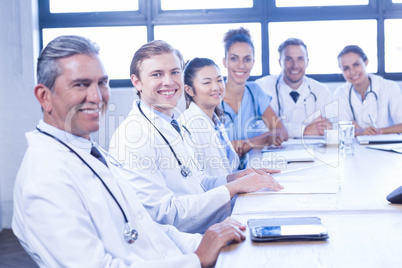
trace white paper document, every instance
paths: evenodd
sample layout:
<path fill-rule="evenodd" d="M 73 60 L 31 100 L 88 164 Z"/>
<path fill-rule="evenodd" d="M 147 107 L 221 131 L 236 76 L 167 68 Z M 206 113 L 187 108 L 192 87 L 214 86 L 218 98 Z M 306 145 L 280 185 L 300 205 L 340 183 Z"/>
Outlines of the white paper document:
<path fill-rule="evenodd" d="M 315 155 L 313 150 L 311 149 L 299 149 L 297 150 L 283 150 L 273 151 L 263 152 L 262 155 L 261 161 L 266 162 L 288 162 L 286 163 L 295 162 L 311 162 L 315 161 Z"/>
<path fill-rule="evenodd" d="M 285 188 L 280 191 L 273 191 L 270 189 L 264 189 L 248 194 L 335 194 L 339 192 L 340 184 L 339 180 L 331 178 L 320 177 L 310 176 L 282 176 L 278 177 L 273 177 Z"/>

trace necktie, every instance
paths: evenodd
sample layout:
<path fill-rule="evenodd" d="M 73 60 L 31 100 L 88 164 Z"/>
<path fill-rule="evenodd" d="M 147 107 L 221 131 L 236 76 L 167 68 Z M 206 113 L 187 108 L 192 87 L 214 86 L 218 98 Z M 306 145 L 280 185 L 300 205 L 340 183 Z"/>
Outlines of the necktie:
<path fill-rule="evenodd" d="M 95 146 L 92 146 L 91 151 L 91 155 L 98 159 L 100 161 L 105 165 L 106 165 L 107 168 L 108 166 L 105 159 L 104 158 L 99 151 Z"/>
<path fill-rule="evenodd" d="M 176 130 L 181 136 L 181 131 L 178 123 L 177 120 L 173 119 L 172 118 L 171 124 Z"/>
<path fill-rule="evenodd" d="M 298 99 L 300 94 L 296 91 L 292 91 L 291 93 L 290 91 L 290 94 L 295 103 L 296 103 Z"/>

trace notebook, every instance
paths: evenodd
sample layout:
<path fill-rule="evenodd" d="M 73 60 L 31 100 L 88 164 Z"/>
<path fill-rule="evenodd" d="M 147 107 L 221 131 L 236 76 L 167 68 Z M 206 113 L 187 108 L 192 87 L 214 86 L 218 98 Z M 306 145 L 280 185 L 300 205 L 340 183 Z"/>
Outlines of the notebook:
<path fill-rule="evenodd" d="M 357 140 L 361 145 L 370 144 L 392 143 L 402 143 L 402 135 L 399 133 L 395 134 L 391 134 L 371 135 L 367 135 L 357 136 Z"/>
<path fill-rule="evenodd" d="M 309 149 L 298 149 L 296 150 L 284 150 L 270 151 L 266 151 L 262 153 L 262 161 L 271 162 L 288 162 L 286 163 L 295 162 L 314 162 L 315 160 L 315 155 L 313 150 Z"/>
<path fill-rule="evenodd" d="M 283 218 L 276 218 L 254 219 L 249 219 L 248 222 L 251 240 L 255 242 L 269 242 L 281 240 L 324 240 L 329 237 L 326 229 L 322 223 L 320 217 L 287 217 Z"/>

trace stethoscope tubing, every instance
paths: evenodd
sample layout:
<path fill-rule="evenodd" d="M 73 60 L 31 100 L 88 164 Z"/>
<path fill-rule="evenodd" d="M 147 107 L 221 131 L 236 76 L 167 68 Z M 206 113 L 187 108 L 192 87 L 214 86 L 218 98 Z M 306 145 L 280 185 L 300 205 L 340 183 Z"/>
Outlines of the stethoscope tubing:
<path fill-rule="evenodd" d="M 142 116 L 144 116 L 147 120 L 155 129 L 160 135 L 166 144 L 167 144 L 171 151 L 177 162 L 180 167 L 181 171 L 180 172 L 183 177 L 187 177 L 192 175 L 192 173 L 190 169 L 184 165 L 183 164 L 178 157 L 176 153 L 170 143 L 167 139 L 160 131 L 150 120 L 145 114 L 140 106 L 140 102 L 138 102 L 137 106 Z M 191 137 L 191 134 L 187 128 L 183 126 L 182 126 L 185 130 Z"/>
<path fill-rule="evenodd" d="M 135 229 L 131 228 L 127 217 L 119 202 L 117 200 L 106 184 L 97 172 L 73 149 L 61 140 L 55 136 L 49 133 L 44 131 L 37 127 L 36 129 L 41 133 L 50 137 L 57 141 L 63 145 L 67 148 L 79 158 L 93 173 L 101 182 L 119 208 L 123 216 L 125 229 L 124 228 L 123 234 L 125 241 L 130 244 L 134 243 L 138 238 L 138 233 Z"/>
<path fill-rule="evenodd" d="M 251 90 L 248 85 L 246 85 L 246 89 L 247 89 L 251 97 L 253 105 L 254 116 L 255 118 L 259 117 L 257 115 L 257 110 L 255 102 L 255 99 L 253 94 Z M 234 122 L 233 118 L 230 113 L 225 111 L 224 105 L 224 101 L 222 101 L 222 109 L 225 115 L 229 115 L 228 116 L 230 119 L 233 124 Z"/>
<path fill-rule="evenodd" d="M 354 87 L 352 83 L 349 90 L 349 104 L 352 114 L 354 122 L 356 119 L 352 103 L 351 99 L 352 91 L 353 87 Z M 368 76 L 370 85 L 369 83 L 370 90 L 365 92 L 364 99 L 365 100 L 366 100 L 368 95 L 371 93 L 375 96 L 376 101 L 378 101 L 378 97 L 376 93 L 372 90 L 372 82 L 370 76 L 369 78 Z"/>
<path fill-rule="evenodd" d="M 280 119 L 282 117 L 281 112 L 282 108 L 280 103 L 279 92 L 279 83 L 282 76 L 283 75 L 279 75 L 276 81 L 275 86 L 276 93 L 277 99 L 278 111 L 278 115 Z M 309 83 L 307 84 L 309 91 L 309 96 L 312 95 L 314 99 L 314 103 L 315 105 L 314 111 L 316 108 L 317 102 L 317 98 L 316 94 L 312 91 L 310 84 Z M 307 100 L 308 96 L 303 100 L 305 110 L 305 114 L 307 118 L 308 117 L 307 110 Z"/>

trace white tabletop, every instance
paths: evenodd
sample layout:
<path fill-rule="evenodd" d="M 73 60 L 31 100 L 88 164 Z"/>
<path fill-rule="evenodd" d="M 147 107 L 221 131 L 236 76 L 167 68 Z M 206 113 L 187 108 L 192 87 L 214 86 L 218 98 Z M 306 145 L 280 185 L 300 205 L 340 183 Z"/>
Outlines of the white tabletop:
<path fill-rule="evenodd" d="M 401 248 L 402 240 L 402 213 L 384 213 L 355 213 L 303 214 L 307 216 L 313 215 L 320 217 L 329 234 L 328 240 L 323 241 L 273 242 L 257 243 L 251 241 L 248 229 L 245 233 L 247 237 L 245 241 L 239 244 L 233 244 L 223 249 L 220 254 L 216 266 L 217 268 L 226 267 L 234 268 L 241 267 L 266 268 L 264 267 L 286 268 L 290 267 L 307 268 L 321 267 L 328 268 L 358 267 L 373 268 L 385 267 L 390 268 L 402 268 Z M 271 215 L 250 215 L 235 215 L 234 218 L 246 224 L 247 220 L 256 218 L 267 217 Z"/>
<path fill-rule="evenodd" d="M 342 211 L 379 210 L 402 211 L 402 206 L 392 205 L 386 200 L 386 196 L 393 190 L 402 185 L 402 154 L 372 150 L 360 145 L 355 145 L 355 153 L 353 157 L 344 158 L 338 157 L 338 149 L 334 147 L 325 148 L 325 153 L 315 153 L 319 157 L 315 162 L 303 163 L 294 163 L 286 164 L 282 174 L 273 176 L 279 181 L 288 178 L 297 178 L 301 180 L 317 181 L 317 185 L 325 185 L 325 182 L 331 183 L 339 181 L 339 190 L 337 194 L 315 193 L 320 190 L 311 188 L 314 194 L 288 194 L 282 193 L 250 194 L 238 195 L 232 214 L 259 213 L 279 213 L 313 211 Z M 253 158 L 261 157 L 261 153 L 255 152 Z"/>
<path fill-rule="evenodd" d="M 402 242 L 402 205 L 390 204 L 385 197 L 396 188 L 402 185 L 402 154 L 368 149 L 364 146 L 355 144 L 355 155 L 347 158 L 340 157 L 337 147 L 329 147 L 319 148 L 320 152 L 316 152 L 317 160 L 312 163 L 282 163 L 283 174 L 275 175 L 278 181 L 304 183 L 317 182 L 317 187 L 312 186 L 310 191 L 315 193 L 264 193 L 239 195 L 232 213 L 233 217 L 244 223 L 249 219 L 258 218 L 303 216 L 319 216 L 327 229 L 330 237 L 327 241 L 317 241 L 254 243 L 249 238 L 248 229 L 246 232 L 247 238 L 245 242 L 228 246 L 220 253 L 216 267 L 336 267 L 402 267 L 402 250 L 400 246 Z M 257 167 L 274 167 L 271 163 L 262 165 L 260 151 L 253 151 L 250 160 L 250 166 Z M 318 193 L 328 190 L 318 185 L 332 184 L 337 181 L 340 188 L 334 193 Z"/>

